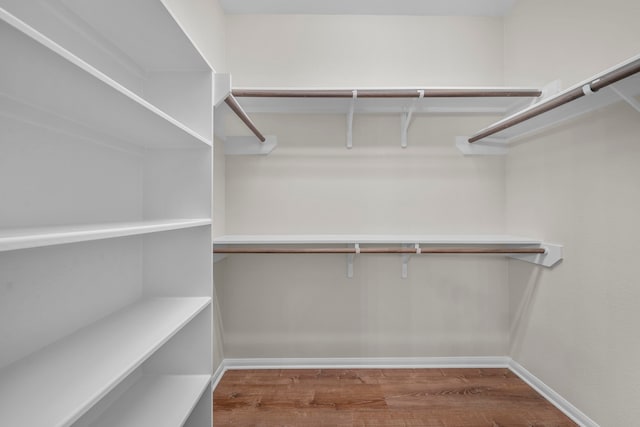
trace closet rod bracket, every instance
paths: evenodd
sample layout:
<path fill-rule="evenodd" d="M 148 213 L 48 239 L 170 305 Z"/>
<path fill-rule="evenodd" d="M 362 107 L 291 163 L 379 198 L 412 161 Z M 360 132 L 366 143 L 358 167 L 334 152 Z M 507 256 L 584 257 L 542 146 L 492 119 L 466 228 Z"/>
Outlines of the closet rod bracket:
<path fill-rule="evenodd" d="M 351 279 L 353 276 L 354 272 L 353 267 L 355 255 L 360 254 L 360 245 L 359 243 L 355 243 L 354 248 L 355 249 L 354 253 L 351 253 L 347 254 L 347 278 Z"/>
<path fill-rule="evenodd" d="M 626 102 L 637 111 L 640 112 L 640 103 L 637 99 L 633 97 L 628 95 L 618 88 L 616 84 L 611 84 L 613 85 L 610 85 L 611 90 L 623 100 Z"/>
<path fill-rule="evenodd" d="M 401 116 L 401 148 L 407 148 L 408 144 L 408 130 L 410 126 L 413 115 L 417 107 L 418 102 L 424 98 L 425 92 L 424 90 L 418 90 L 418 98 L 414 99 L 412 103 L 407 112 L 404 112 Z"/>
<path fill-rule="evenodd" d="M 547 267 L 552 267 L 558 263 L 563 259 L 563 245 L 548 243 L 544 242 L 539 246 L 545 249 L 545 252 L 541 254 L 509 254 L 508 257 Z"/>
<path fill-rule="evenodd" d="M 401 275 L 402 279 L 407 279 L 408 277 L 408 264 L 412 254 L 403 254 L 402 257 L 402 271 Z M 421 250 L 420 245 L 419 243 L 415 243 L 414 246 L 415 250 L 415 254 L 421 254 Z M 409 245 L 405 244 L 402 246 L 405 248 L 409 248 L 413 245 L 407 244 Z"/>
<path fill-rule="evenodd" d="M 358 90 L 352 90 L 352 97 L 347 117 L 347 143 L 346 145 L 347 149 L 351 149 L 353 145 L 353 118 L 355 109 L 355 105 L 357 98 L 358 94 Z"/>
<path fill-rule="evenodd" d="M 463 155 L 468 156 L 495 156 L 506 155 L 508 150 L 506 140 L 499 138 L 484 138 L 481 142 L 473 143 L 474 144 L 468 142 L 468 137 L 462 136 L 457 136 L 455 142 L 456 146 Z"/>

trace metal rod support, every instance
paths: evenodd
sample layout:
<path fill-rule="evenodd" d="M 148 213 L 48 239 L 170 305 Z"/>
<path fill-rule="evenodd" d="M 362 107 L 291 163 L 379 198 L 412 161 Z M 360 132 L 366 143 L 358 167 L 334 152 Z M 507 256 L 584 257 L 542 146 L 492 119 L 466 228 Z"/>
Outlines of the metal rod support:
<path fill-rule="evenodd" d="M 225 102 L 231 109 L 235 113 L 260 141 L 263 144 L 266 140 L 263 134 L 259 131 L 251 119 L 240 105 L 231 93 L 225 100 Z"/>
<path fill-rule="evenodd" d="M 514 116 L 510 119 L 493 125 L 468 139 L 468 143 L 473 143 L 487 137 L 526 121 L 537 116 L 584 96 L 582 87 L 578 87 L 556 98 L 551 99 L 550 101 L 539 104 L 521 114 Z"/>

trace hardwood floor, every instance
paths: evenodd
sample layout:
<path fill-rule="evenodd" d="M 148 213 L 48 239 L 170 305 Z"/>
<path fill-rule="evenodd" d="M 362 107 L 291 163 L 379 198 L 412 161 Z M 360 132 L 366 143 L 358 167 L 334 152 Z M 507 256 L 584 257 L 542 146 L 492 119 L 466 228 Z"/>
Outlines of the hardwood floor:
<path fill-rule="evenodd" d="M 214 393 L 214 427 L 239 426 L 311 426 L 458 427 L 576 426 L 573 422 L 507 369 L 314 369 L 308 370 L 230 370 L 225 373 Z"/>

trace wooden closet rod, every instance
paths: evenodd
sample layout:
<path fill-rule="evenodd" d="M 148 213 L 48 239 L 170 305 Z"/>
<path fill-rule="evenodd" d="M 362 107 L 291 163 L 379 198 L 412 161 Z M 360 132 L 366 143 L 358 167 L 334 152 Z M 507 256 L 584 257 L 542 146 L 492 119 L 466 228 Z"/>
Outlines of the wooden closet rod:
<path fill-rule="evenodd" d="M 417 89 L 357 89 L 357 98 L 420 98 L 419 91 L 424 90 L 424 98 L 457 97 L 537 97 L 541 96 L 541 91 L 537 90 L 515 89 Z M 292 89 L 232 89 L 232 95 L 239 97 L 263 97 L 286 98 L 353 98 L 353 90 L 343 89 L 312 89 L 308 90 Z"/>
<path fill-rule="evenodd" d="M 251 248 L 242 247 L 238 248 L 215 248 L 213 252 L 220 254 L 356 254 L 354 253 L 399 254 L 545 254 L 545 248 L 501 248 L 481 247 L 471 248 L 449 247 L 436 248 L 430 247 L 417 249 L 415 248 L 391 248 L 387 247 L 369 248 L 360 248 L 358 252 L 355 248 L 283 248 L 271 247 Z"/>
<path fill-rule="evenodd" d="M 639 72 L 640 72 L 640 59 L 631 63 L 605 74 L 602 76 L 583 86 L 575 88 L 547 102 L 542 103 L 521 114 L 514 116 L 510 119 L 489 127 L 468 139 L 468 143 L 472 143 L 492 135 L 556 108 L 584 96 L 587 88 L 592 92 L 596 92 L 601 89 Z"/>
<path fill-rule="evenodd" d="M 225 100 L 225 102 L 231 109 L 263 144 L 266 140 L 263 134 L 259 131 L 251 119 L 237 101 L 233 95 L 234 94 L 229 94 Z"/>

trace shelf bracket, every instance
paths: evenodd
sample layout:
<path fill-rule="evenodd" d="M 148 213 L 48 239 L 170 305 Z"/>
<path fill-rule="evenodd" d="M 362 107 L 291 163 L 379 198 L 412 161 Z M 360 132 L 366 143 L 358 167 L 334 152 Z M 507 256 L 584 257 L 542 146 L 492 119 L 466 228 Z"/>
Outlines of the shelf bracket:
<path fill-rule="evenodd" d="M 214 264 L 219 262 L 227 258 L 227 254 L 218 254 L 214 253 L 213 256 L 213 262 Z"/>
<path fill-rule="evenodd" d="M 563 259 L 563 247 L 562 245 L 547 243 L 543 243 L 539 246 L 545 249 L 545 253 L 541 254 L 511 254 L 507 256 L 512 258 L 547 267 L 552 267 L 558 263 Z"/>
<path fill-rule="evenodd" d="M 225 155 L 268 155 L 277 147 L 277 137 L 273 135 L 265 135 L 265 142 L 259 143 L 254 136 L 228 136 L 224 138 L 224 149 Z"/>
<path fill-rule="evenodd" d="M 346 145 L 347 149 L 351 149 L 353 145 L 353 120 L 355 105 L 357 98 L 357 90 L 352 90 L 352 97 L 349 110 L 347 117 L 347 143 Z"/>
<path fill-rule="evenodd" d="M 402 114 L 401 119 L 401 148 L 407 148 L 408 144 L 408 130 L 411 123 L 412 117 L 416 109 L 418 102 L 424 98 L 425 90 L 418 90 L 419 97 L 416 99 L 414 99 L 408 111 Z"/>
<path fill-rule="evenodd" d="M 402 272 L 401 276 L 403 280 L 408 278 L 408 264 L 412 254 L 403 254 L 402 257 Z M 417 254 L 421 254 L 421 250 L 419 242 L 414 245 L 416 253 Z M 405 248 L 411 247 L 411 245 L 403 245 L 403 247 L 407 247 Z"/>
<path fill-rule="evenodd" d="M 353 253 L 347 254 L 347 278 L 352 279 L 353 277 L 353 271 L 354 271 L 353 267 L 355 255 L 360 254 L 360 246 L 357 242 L 355 245 L 355 253 Z"/>
<path fill-rule="evenodd" d="M 227 97 L 231 94 L 231 90 L 232 84 L 231 75 L 227 73 L 214 73 L 214 107 L 217 107 L 223 103 Z"/>
<path fill-rule="evenodd" d="M 613 85 L 610 85 L 611 90 L 616 94 L 622 99 L 628 103 L 628 104 L 639 112 L 640 112 L 640 102 L 635 98 L 624 93 L 624 92 L 617 88 L 615 84 L 611 84 Z"/>
<path fill-rule="evenodd" d="M 468 137 L 462 136 L 458 136 L 455 143 L 457 148 L 461 151 L 463 155 L 478 156 L 486 156 L 507 155 L 507 144 L 505 140 L 497 138 L 485 138 L 481 141 L 472 144 L 468 142 Z"/>

